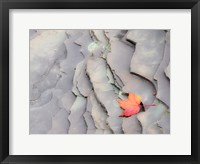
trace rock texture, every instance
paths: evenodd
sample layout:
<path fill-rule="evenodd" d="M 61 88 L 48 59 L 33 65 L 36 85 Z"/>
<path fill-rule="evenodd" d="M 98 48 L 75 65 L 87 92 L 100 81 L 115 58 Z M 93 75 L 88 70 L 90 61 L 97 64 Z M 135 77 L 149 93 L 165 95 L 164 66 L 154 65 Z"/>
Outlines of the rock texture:
<path fill-rule="evenodd" d="M 76 30 L 44 30 L 32 29 L 30 32 L 30 82 L 29 86 L 30 100 L 30 134 L 170 134 L 170 34 L 170 30 Z M 118 104 L 118 100 L 127 98 L 128 93 L 134 93 L 140 96 L 142 100 L 141 109 L 139 113 L 130 117 L 119 117 L 122 111 Z M 153 104 L 156 106 L 148 106 L 148 104 Z"/>

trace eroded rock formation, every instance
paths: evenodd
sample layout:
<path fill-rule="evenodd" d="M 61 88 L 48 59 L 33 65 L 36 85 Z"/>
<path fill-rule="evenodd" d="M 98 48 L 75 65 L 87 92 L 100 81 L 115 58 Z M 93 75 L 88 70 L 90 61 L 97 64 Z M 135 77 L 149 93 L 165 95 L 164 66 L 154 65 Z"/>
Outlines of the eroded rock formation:
<path fill-rule="evenodd" d="M 170 31 L 164 30 L 30 30 L 30 134 L 130 134 L 170 134 L 170 35 Z M 128 93 L 134 93 L 140 96 L 143 104 L 154 104 L 157 106 L 146 107 L 137 114 L 130 117 L 119 117 L 122 111 L 118 104 L 117 100 L 127 98 Z"/>

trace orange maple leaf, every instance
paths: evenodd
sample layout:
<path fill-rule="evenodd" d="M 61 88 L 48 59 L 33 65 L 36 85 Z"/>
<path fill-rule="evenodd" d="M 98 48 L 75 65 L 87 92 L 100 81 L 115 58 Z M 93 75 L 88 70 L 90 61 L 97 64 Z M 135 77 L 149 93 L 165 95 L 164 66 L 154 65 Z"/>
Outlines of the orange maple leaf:
<path fill-rule="evenodd" d="M 140 110 L 141 97 L 135 94 L 131 93 L 129 93 L 128 99 L 124 100 L 118 100 L 119 106 L 123 109 L 124 109 L 123 113 L 119 116 L 124 116 L 128 117 L 132 115 L 137 114 Z"/>
<path fill-rule="evenodd" d="M 124 117 L 122 116 L 128 117 L 136 114 L 139 113 L 141 105 L 141 97 L 133 93 L 129 93 L 128 99 L 124 100 L 118 100 L 119 106 L 124 110 L 122 114 L 119 116 L 121 116 Z M 149 105 L 143 105 L 146 106 L 156 106 L 153 104 Z"/>

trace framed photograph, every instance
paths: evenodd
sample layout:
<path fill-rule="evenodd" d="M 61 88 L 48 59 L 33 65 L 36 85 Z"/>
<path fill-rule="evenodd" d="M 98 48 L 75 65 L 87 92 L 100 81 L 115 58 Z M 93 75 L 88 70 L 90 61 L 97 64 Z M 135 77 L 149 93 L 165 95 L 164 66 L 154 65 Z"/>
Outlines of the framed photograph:
<path fill-rule="evenodd" d="M 0 159 L 1 163 L 56 163 L 67 162 L 84 163 L 98 162 L 103 163 L 114 162 L 123 163 L 128 162 L 137 163 L 168 162 L 199 163 L 199 123 L 200 115 L 198 101 L 198 85 L 199 77 L 198 72 L 199 56 L 199 30 L 200 4 L 199 0 L 179 0 L 171 1 L 165 0 L 155 1 L 142 0 L 108 1 L 100 0 L 96 1 L 42 0 L 0 0 L 0 35 L 1 65 L 0 127 L 1 131 L 0 136 Z"/>

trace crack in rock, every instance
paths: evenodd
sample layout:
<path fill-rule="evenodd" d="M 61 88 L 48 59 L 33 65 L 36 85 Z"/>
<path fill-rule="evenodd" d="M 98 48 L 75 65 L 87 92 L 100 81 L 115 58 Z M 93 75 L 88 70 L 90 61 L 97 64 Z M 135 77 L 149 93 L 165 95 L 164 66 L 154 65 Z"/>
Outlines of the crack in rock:
<path fill-rule="evenodd" d="M 108 125 L 107 124 L 107 120 L 108 116 L 104 109 L 103 108 L 97 100 L 95 94 L 93 93 L 91 93 L 89 97 L 88 97 L 91 104 L 91 115 L 94 121 L 96 129 L 96 132 L 94 133 L 104 133 L 104 131 L 111 131 Z"/>
<path fill-rule="evenodd" d="M 145 80 L 138 76 L 131 73 L 130 72 L 130 67 L 129 67 L 133 54 L 133 49 L 129 46 L 120 41 L 113 41 L 115 42 L 111 42 L 111 53 L 108 54 L 107 61 L 110 66 L 112 70 L 114 70 L 116 74 L 122 81 L 124 85 L 123 86 L 122 91 L 126 93 L 134 93 L 140 95 L 142 99 L 142 102 L 148 104 L 152 103 L 156 97 L 152 94 L 156 91 L 155 90 L 152 84 L 146 80 Z M 123 55 L 123 61 L 122 58 L 122 53 Z"/>
<path fill-rule="evenodd" d="M 166 41 L 164 55 L 163 59 L 158 68 L 154 76 L 154 80 L 155 79 L 157 80 L 158 88 L 157 94 L 156 97 L 166 104 L 169 108 L 170 102 L 170 82 L 168 78 L 166 76 L 164 71 L 168 64 L 170 60 L 170 42 L 169 44 L 170 39 L 169 32 L 167 32 L 166 37 Z"/>
<path fill-rule="evenodd" d="M 122 127 L 121 129 L 122 122 L 122 118 L 119 117 L 121 110 L 118 105 L 117 102 L 117 97 L 111 84 L 108 83 L 108 79 L 106 74 L 107 68 L 105 60 L 101 58 L 95 57 L 90 57 L 87 63 L 87 72 L 89 76 L 93 86 L 95 94 L 99 102 L 101 102 L 107 111 L 109 117 L 108 117 L 107 121 L 110 127 L 114 133 L 122 133 Z"/>
<path fill-rule="evenodd" d="M 86 112 L 83 114 L 85 115 L 83 115 L 87 125 L 87 134 L 94 134 L 95 133 L 97 128 L 96 128 L 94 120 L 91 114 L 92 110 L 92 104 L 89 96 L 87 99 L 87 101 Z"/>
<path fill-rule="evenodd" d="M 157 106 L 150 106 L 148 110 L 144 112 L 139 112 L 141 113 L 137 114 L 137 117 L 141 124 L 143 128 L 142 131 L 143 134 L 160 134 L 162 130 L 160 128 L 157 123 L 161 118 L 163 114 L 167 111 L 167 106 L 163 103 L 158 100 L 155 100 L 154 103 Z"/>
<path fill-rule="evenodd" d="M 170 134 L 170 104 L 169 100 L 170 92 L 170 31 L 162 30 L 77 30 L 35 30 L 33 29 L 29 31 L 30 41 L 30 74 L 29 93 L 30 115 L 29 124 L 30 134 L 133 134 Z M 129 93 L 134 93 L 142 97 L 142 104 L 154 104 L 157 106 L 145 107 L 145 111 L 141 111 L 137 114 L 130 117 L 118 117 L 123 112 L 116 100 L 123 99 L 127 99 Z"/>
<path fill-rule="evenodd" d="M 131 61 L 131 72 L 141 75 L 148 79 L 154 83 L 154 76 L 159 65 L 162 60 L 164 53 L 165 39 L 165 35 L 166 35 L 164 30 L 131 30 L 127 33 L 126 38 L 136 43 L 135 51 Z"/>

